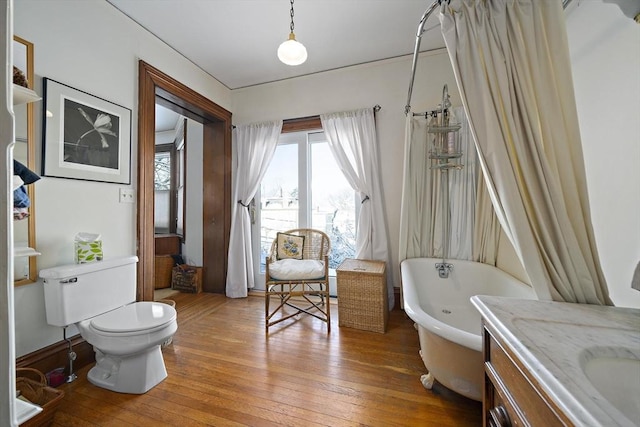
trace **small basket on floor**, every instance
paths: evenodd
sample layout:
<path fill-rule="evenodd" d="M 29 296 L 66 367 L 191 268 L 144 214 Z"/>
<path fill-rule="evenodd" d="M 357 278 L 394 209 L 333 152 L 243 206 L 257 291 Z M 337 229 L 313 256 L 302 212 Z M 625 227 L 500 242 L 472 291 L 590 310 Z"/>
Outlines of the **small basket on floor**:
<path fill-rule="evenodd" d="M 200 293 L 202 290 L 202 267 L 197 267 L 184 264 L 183 265 L 179 265 L 173 268 L 172 275 L 172 289 L 182 292 L 193 293 Z"/>
<path fill-rule="evenodd" d="M 18 398 L 25 400 L 44 408 L 39 414 L 21 424 L 21 427 L 33 427 L 48 426 L 52 424 L 56 412 L 64 396 L 64 392 L 48 386 L 45 375 L 36 369 L 28 368 L 17 368 L 16 383 Z"/>

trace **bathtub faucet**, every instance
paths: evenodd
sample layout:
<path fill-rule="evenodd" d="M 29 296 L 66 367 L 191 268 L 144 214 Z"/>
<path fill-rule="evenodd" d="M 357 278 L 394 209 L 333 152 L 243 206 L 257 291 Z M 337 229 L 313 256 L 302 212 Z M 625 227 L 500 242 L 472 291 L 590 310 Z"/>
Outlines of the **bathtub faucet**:
<path fill-rule="evenodd" d="M 437 263 L 436 262 L 435 267 L 438 271 L 439 277 L 442 278 L 448 278 L 449 274 L 453 268 L 453 264 L 443 262 L 441 263 Z"/>

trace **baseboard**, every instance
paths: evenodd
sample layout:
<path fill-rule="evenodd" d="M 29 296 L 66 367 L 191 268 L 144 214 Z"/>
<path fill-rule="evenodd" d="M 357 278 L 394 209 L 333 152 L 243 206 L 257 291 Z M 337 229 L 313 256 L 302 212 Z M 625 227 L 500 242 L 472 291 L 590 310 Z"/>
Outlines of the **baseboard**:
<path fill-rule="evenodd" d="M 69 376 L 69 356 L 68 358 L 69 344 L 65 341 L 60 341 L 51 345 L 22 356 L 16 359 L 16 368 L 28 367 L 36 369 L 43 373 L 46 373 L 61 367 L 65 367 L 65 376 Z M 74 372 L 87 365 L 95 362 L 95 354 L 92 345 L 88 344 L 80 335 L 76 335 L 70 338 L 72 349 L 76 354 L 76 358 L 73 362 L 73 368 Z"/>
<path fill-rule="evenodd" d="M 394 287 L 394 310 L 399 310 L 401 309 L 400 288 L 398 287 Z"/>

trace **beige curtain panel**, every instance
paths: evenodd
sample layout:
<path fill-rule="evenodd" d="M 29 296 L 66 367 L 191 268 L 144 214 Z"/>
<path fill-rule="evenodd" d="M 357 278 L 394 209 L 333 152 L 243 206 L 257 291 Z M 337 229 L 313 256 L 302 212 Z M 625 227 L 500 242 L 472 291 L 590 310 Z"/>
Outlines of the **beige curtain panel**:
<path fill-rule="evenodd" d="M 539 298 L 549 300 L 598 304 L 612 304 L 600 265 L 590 215 L 583 156 L 578 124 L 564 17 L 561 1 L 512 0 L 476 1 L 468 0 L 455 0 L 441 7 L 440 19 L 445 40 L 463 102 L 480 155 L 480 160 L 496 212 L 505 231 L 511 240 Z"/>
<path fill-rule="evenodd" d="M 481 167 L 477 184 L 476 197 L 475 222 L 473 242 L 473 260 L 483 263 L 496 266 L 499 248 L 501 231 L 501 227 L 494 209 L 491 200 L 484 178 Z"/>
<path fill-rule="evenodd" d="M 404 171 L 399 244 L 399 261 L 409 258 L 426 257 L 481 261 L 495 266 L 500 233 L 500 227 L 487 193 L 486 184 L 482 181 L 475 144 L 471 135 L 468 122 L 462 107 L 454 107 L 452 111 L 455 122 L 461 125 L 459 133 L 463 169 L 449 171 L 449 188 L 443 188 L 445 181 L 440 172 L 431 168 L 430 152 L 434 136 L 428 132 L 430 121 L 423 116 L 407 115 L 405 133 Z M 444 254 L 443 228 L 445 224 L 443 216 L 445 211 L 449 214 L 450 229 L 446 234 L 448 240 L 449 254 Z M 443 190 L 449 192 L 449 206 L 444 208 Z"/>

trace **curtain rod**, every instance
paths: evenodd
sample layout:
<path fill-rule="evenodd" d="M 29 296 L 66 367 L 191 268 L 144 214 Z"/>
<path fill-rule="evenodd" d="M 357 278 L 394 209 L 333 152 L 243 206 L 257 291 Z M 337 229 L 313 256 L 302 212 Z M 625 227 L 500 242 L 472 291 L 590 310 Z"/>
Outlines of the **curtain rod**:
<path fill-rule="evenodd" d="M 320 115 L 314 115 L 312 116 L 299 117 L 297 118 L 285 119 L 283 120 L 283 124 L 287 123 L 288 124 L 305 121 L 314 120 L 318 120 L 320 119 Z M 379 111 L 383 108 L 378 104 L 377 104 L 373 107 L 374 113 Z M 236 128 L 236 125 L 232 125 L 231 128 L 234 129 Z"/>
<path fill-rule="evenodd" d="M 437 6 L 438 6 L 445 2 L 449 3 L 451 0 L 435 0 L 425 11 L 420 20 L 418 26 L 415 42 L 411 72 L 406 105 L 404 111 L 406 116 L 410 111 L 410 105 L 416 70 L 421 38 L 424 32 L 424 27 L 428 19 Z M 562 0 L 562 5 L 563 9 L 566 9 L 568 5 L 573 1 L 571 0 Z M 422 116 L 423 113 L 417 114 Z"/>
<path fill-rule="evenodd" d="M 410 104 L 415 76 L 420 45 L 422 35 L 424 31 L 424 27 L 429 17 L 435 9 L 442 2 L 439 0 L 435 0 L 427 9 L 422 16 L 418 25 L 415 42 L 413 56 L 412 66 L 408 92 L 407 101 L 405 108 L 405 115 L 409 114 L 410 108 Z"/>
<path fill-rule="evenodd" d="M 426 119 L 430 116 L 436 117 L 438 114 L 442 112 L 442 108 L 436 108 L 436 109 L 418 113 L 412 113 L 412 116 L 416 117 L 417 116 L 424 116 Z M 450 109 L 445 107 L 444 111 L 448 111 Z"/>

